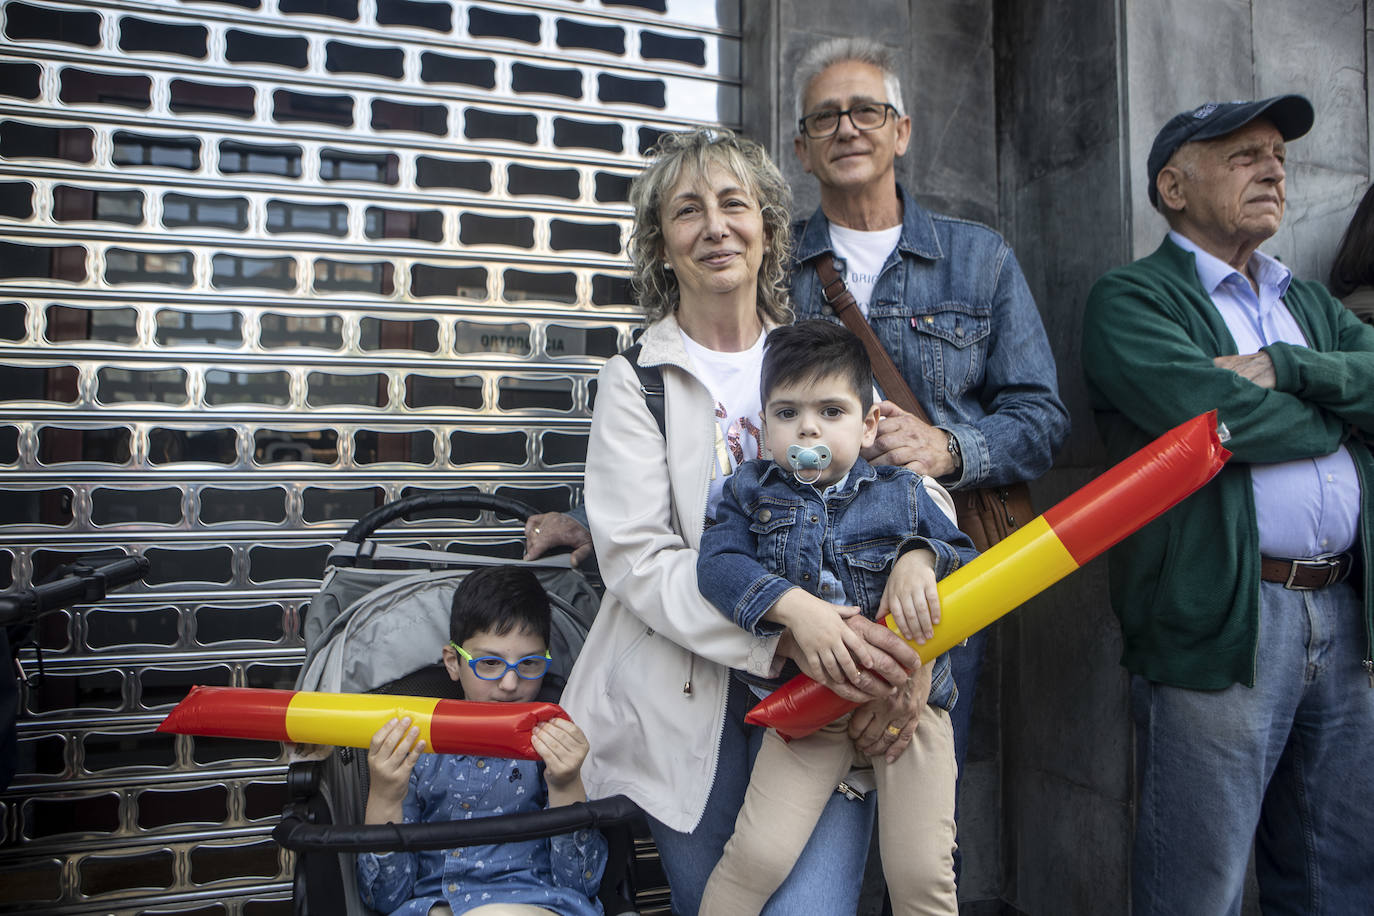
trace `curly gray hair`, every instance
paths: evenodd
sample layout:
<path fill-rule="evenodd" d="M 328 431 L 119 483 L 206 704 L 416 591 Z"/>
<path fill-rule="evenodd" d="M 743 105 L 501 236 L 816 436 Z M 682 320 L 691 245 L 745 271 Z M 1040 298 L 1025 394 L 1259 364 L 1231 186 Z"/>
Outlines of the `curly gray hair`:
<path fill-rule="evenodd" d="M 786 324 L 792 319 L 786 284 L 786 270 L 790 246 L 790 189 L 763 147 L 724 128 L 702 128 L 662 135 L 654 147 L 650 164 L 632 183 L 629 198 L 635 214 L 629 252 L 633 266 L 632 283 L 638 302 L 650 324 L 678 308 L 680 292 L 677 279 L 664 265 L 664 237 L 661 212 L 664 199 L 676 186 L 684 174 L 703 175 L 713 166 L 720 166 L 739 179 L 759 203 L 765 231 L 765 245 L 757 283 L 757 299 L 760 316 L 772 324 Z"/>

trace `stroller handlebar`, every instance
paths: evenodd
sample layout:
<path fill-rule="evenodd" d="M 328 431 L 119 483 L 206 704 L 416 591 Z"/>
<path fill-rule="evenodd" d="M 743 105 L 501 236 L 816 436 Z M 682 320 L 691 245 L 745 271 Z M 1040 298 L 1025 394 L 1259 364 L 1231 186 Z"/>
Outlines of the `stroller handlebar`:
<path fill-rule="evenodd" d="M 607 827 L 632 822 L 642 815 L 639 807 L 622 795 L 536 811 L 492 816 L 460 821 L 372 825 L 338 825 L 309 823 L 302 814 L 289 808 L 271 835 L 279 845 L 297 852 L 375 852 L 437 850 L 476 845 L 495 844 L 545 838 L 587 828 Z"/>
<path fill-rule="evenodd" d="M 490 510 L 505 513 L 523 521 L 533 515 L 538 514 L 540 510 L 514 498 L 488 493 L 453 490 L 407 497 L 378 507 L 357 520 L 342 537 L 341 541 L 360 543 L 378 529 L 396 520 L 407 518 L 416 513 L 433 510 L 470 509 Z"/>
<path fill-rule="evenodd" d="M 55 581 L 0 595 L 0 625 L 23 623 L 47 611 L 83 603 L 91 603 L 104 597 L 108 591 L 142 579 L 150 569 L 150 561 L 142 556 L 130 556 L 96 567 L 77 565 L 64 577 Z"/>

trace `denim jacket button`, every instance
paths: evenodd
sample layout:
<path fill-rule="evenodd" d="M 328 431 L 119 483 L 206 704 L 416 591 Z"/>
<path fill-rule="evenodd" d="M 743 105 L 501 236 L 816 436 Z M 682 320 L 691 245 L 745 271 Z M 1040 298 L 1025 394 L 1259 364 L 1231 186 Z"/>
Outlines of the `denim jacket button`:
<path fill-rule="evenodd" d="M 820 520 L 818 516 L 814 514 L 810 516 L 810 520 L 812 523 L 816 523 Z"/>
<path fill-rule="evenodd" d="M 758 512 L 758 518 L 760 522 L 766 523 L 771 519 L 772 515 L 771 510 L 767 509 L 763 509 Z"/>
<path fill-rule="evenodd" d="M 810 581 L 811 577 L 810 573 L 803 573 L 802 576 L 803 581 Z"/>

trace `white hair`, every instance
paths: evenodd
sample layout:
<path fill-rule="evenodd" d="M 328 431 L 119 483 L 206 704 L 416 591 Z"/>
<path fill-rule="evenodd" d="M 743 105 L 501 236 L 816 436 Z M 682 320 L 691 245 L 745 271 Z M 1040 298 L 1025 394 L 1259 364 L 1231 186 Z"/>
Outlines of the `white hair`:
<path fill-rule="evenodd" d="M 892 53 L 883 45 L 869 38 L 835 38 L 823 42 L 810 49 L 803 57 L 796 71 L 796 116 L 799 121 L 805 114 L 805 97 L 811 83 L 828 67 L 842 62 L 855 61 L 873 66 L 881 72 L 888 102 L 895 108 L 899 118 L 905 114 L 900 81 L 896 74 Z"/>

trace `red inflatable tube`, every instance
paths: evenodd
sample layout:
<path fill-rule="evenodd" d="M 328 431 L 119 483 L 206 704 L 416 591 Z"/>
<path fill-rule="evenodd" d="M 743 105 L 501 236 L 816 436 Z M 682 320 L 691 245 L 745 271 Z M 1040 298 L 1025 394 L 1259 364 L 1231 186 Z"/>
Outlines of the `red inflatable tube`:
<path fill-rule="evenodd" d="M 1080 567 L 1194 493 L 1214 477 L 1231 454 L 1222 445 L 1215 410 L 1183 423 L 1109 470 L 938 584 L 941 603 L 941 622 L 936 625 L 934 638 L 921 645 L 911 644 L 926 663 Z M 856 705 L 802 674 L 754 706 L 745 721 L 773 727 L 787 739 L 805 736 L 854 709 Z"/>
<path fill-rule="evenodd" d="M 375 731 L 392 718 L 410 718 L 419 729 L 426 751 L 534 760 L 540 759 L 531 742 L 533 728 L 541 722 L 569 716 L 558 704 L 481 702 L 379 694 L 329 693 L 267 689 L 196 686 L 156 729 L 161 732 L 367 748 Z"/>

